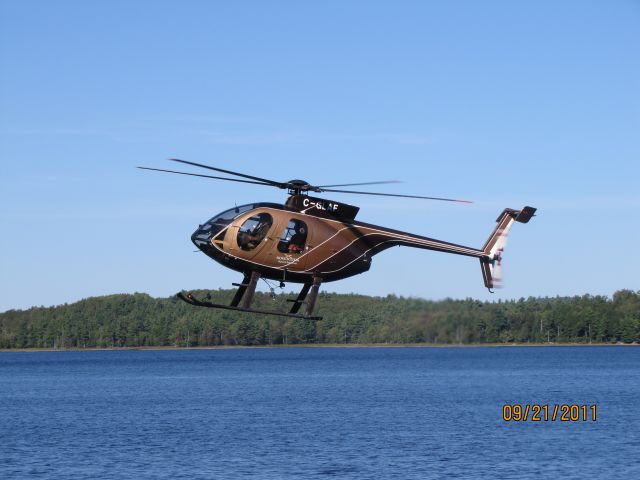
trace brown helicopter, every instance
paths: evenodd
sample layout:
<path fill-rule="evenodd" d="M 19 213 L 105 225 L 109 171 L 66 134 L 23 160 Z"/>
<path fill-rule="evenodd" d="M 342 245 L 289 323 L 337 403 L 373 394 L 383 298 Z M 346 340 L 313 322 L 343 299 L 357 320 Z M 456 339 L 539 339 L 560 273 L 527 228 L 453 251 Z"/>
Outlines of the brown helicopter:
<path fill-rule="evenodd" d="M 497 219 L 497 225 L 482 248 L 478 249 L 361 222 L 355 220 L 359 207 L 335 201 L 309 196 L 309 192 L 319 193 L 330 192 L 411 198 L 470 203 L 466 200 L 345 190 L 338 190 L 333 187 L 393 183 L 397 181 L 368 182 L 349 184 L 314 186 L 303 180 L 280 182 L 179 159 L 170 160 L 231 175 L 241 178 L 231 178 L 145 167 L 137 167 L 142 169 L 276 187 L 288 190 L 289 196 L 284 205 L 273 203 L 256 203 L 238 206 L 220 213 L 198 227 L 191 237 L 197 248 L 222 265 L 245 274 L 242 283 L 234 284 L 238 289 L 230 305 L 217 304 L 196 299 L 191 293 L 178 293 L 179 298 L 192 305 L 256 313 L 316 319 L 322 318 L 312 315 L 321 283 L 343 279 L 369 270 L 373 256 L 392 246 L 407 246 L 479 258 L 485 286 L 490 290 L 500 282 L 499 269 L 508 231 L 514 222 L 527 223 L 534 215 L 536 209 L 526 206 L 522 210 L 504 209 Z M 251 304 L 259 278 L 279 281 L 283 288 L 285 282 L 303 283 L 303 287 L 287 313 L 252 309 Z M 298 313 L 303 304 L 306 305 L 303 315 Z"/>

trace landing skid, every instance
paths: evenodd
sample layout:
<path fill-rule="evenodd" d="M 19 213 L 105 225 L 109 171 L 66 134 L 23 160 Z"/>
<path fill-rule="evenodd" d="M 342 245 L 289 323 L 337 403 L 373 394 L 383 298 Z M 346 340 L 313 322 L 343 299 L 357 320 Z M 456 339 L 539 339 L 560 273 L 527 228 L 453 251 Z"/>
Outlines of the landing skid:
<path fill-rule="evenodd" d="M 321 280 L 319 277 L 314 278 L 312 283 L 305 283 L 296 299 L 287 301 L 294 303 L 289 313 L 270 310 L 253 309 L 251 306 L 257 283 L 261 275 L 257 272 L 251 272 L 251 274 L 245 274 L 242 284 L 234 284 L 238 289 L 230 305 L 220 304 L 199 300 L 190 293 L 179 292 L 176 297 L 191 305 L 210 308 L 216 308 L 241 312 L 315 320 L 321 320 L 322 316 L 312 316 Z M 303 304 L 306 304 L 306 309 L 304 314 L 297 313 Z M 305 301 L 307 295 L 311 289 L 311 294 L 309 300 Z M 242 302 L 242 306 L 238 306 Z"/>
<path fill-rule="evenodd" d="M 196 306 L 211 308 L 216 308 L 241 312 L 260 314 L 298 318 L 312 320 L 320 320 L 323 318 L 319 316 L 308 316 L 301 314 L 296 314 L 249 308 L 235 307 L 223 304 L 218 304 L 206 301 L 201 301 L 197 299 L 190 293 L 186 294 L 179 292 L 177 297 L 189 304 Z"/>

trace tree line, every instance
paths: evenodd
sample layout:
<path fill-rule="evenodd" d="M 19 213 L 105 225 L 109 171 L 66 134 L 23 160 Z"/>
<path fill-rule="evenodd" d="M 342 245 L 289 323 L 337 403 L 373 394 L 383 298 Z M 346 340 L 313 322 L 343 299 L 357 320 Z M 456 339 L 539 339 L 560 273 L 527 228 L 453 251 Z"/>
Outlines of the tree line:
<path fill-rule="evenodd" d="M 319 295 L 317 313 L 325 318 L 321 321 L 240 313 L 231 311 L 193 307 L 175 298 L 156 298 L 140 293 L 87 298 L 78 302 L 51 307 L 35 307 L 25 310 L 10 310 L 0 314 L 0 348 L 101 348 L 161 346 L 182 347 L 229 345 L 266 345 L 339 343 L 352 344 L 379 343 L 400 344 L 413 343 L 451 344 L 509 343 L 593 343 L 640 342 L 640 291 L 620 290 L 611 297 L 586 295 L 572 297 L 532 298 L 509 301 L 483 302 L 471 299 L 434 301 L 394 296 L 374 297 L 351 294 L 323 293 Z M 254 308 L 287 311 L 292 294 L 272 295 L 256 292 Z M 213 302 L 230 304 L 234 290 L 199 291 L 193 293 L 199 298 L 210 295 Z"/>

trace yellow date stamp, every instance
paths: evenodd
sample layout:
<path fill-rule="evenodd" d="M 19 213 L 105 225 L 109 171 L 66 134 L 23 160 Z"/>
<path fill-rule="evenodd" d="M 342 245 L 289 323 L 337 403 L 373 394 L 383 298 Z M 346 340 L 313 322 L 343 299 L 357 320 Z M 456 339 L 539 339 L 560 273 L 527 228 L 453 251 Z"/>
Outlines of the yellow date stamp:
<path fill-rule="evenodd" d="M 502 420 L 506 422 L 554 422 L 558 421 L 563 422 L 597 422 L 597 405 L 559 404 L 505 404 L 502 408 Z"/>

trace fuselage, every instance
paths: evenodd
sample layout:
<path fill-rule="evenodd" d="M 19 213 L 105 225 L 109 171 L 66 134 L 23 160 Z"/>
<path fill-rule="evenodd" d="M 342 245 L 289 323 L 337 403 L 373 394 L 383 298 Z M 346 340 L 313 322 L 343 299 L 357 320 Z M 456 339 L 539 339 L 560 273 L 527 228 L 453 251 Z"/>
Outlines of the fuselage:
<path fill-rule="evenodd" d="M 306 196 L 291 197 L 285 205 L 270 203 L 256 203 L 233 208 L 215 216 L 200 226 L 191 237 L 194 244 L 208 256 L 226 267 L 245 273 L 257 270 L 264 277 L 276 280 L 304 283 L 310 282 L 313 277 L 321 277 L 324 282 L 343 279 L 370 270 L 372 256 L 392 246 L 402 245 L 476 257 L 483 257 L 483 251 L 477 249 L 355 221 L 356 207 Z"/>

